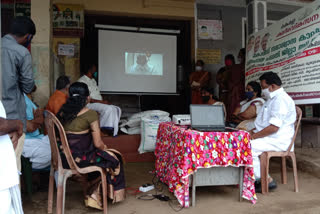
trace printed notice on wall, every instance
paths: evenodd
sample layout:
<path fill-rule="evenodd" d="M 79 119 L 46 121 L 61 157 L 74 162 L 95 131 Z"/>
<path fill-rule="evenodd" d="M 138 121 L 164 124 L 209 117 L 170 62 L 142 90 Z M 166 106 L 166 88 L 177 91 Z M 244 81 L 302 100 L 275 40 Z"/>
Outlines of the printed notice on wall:
<path fill-rule="evenodd" d="M 79 37 L 82 37 L 84 33 L 84 9 L 83 5 L 67 4 L 61 4 L 57 3 L 59 4 L 53 4 L 52 8 L 53 8 L 52 16 L 53 26 L 53 35 L 56 36 Z"/>
<path fill-rule="evenodd" d="M 222 40 L 223 38 L 223 30 L 222 21 L 220 20 L 198 20 L 198 39 L 207 39 L 218 40 Z"/>
<path fill-rule="evenodd" d="M 197 49 L 197 59 L 199 60 L 203 60 L 205 64 L 220 64 L 221 62 L 221 50 L 219 49 Z"/>
<path fill-rule="evenodd" d="M 75 48 L 73 44 L 59 44 L 58 47 L 58 55 L 63 56 L 74 56 L 75 52 Z"/>
<path fill-rule="evenodd" d="M 257 80 L 265 72 L 272 71 L 278 73 L 283 83 L 283 87 L 286 91 L 294 100 L 296 104 L 305 104 L 320 103 L 320 13 L 320 1 L 316 1 L 311 3 L 285 18 L 262 30 L 248 37 L 247 45 L 246 70 L 246 82 Z"/>

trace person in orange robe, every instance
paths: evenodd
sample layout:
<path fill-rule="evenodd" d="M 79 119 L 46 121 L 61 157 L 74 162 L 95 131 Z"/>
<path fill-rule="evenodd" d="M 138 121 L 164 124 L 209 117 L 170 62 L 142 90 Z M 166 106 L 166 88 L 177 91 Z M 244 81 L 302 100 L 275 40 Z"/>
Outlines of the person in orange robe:
<path fill-rule="evenodd" d="M 189 77 L 189 83 L 191 87 L 191 103 L 194 104 L 203 104 L 201 96 L 201 92 L 200 89 L 209 85 L 210 79 L 210 74 L 209 72 L 204 70 L 204 62 L 201 60 L 197 60 L 195 70 L 195 72 L 192 72 Z"/>
<path fill-rule="evenodd" d="M 56 90 L 51 96 L 45 109 L 55 114 L 56 115 L 59 111 L 63 104 L 65 104 L 67 100 L 68 96 L 68 92 L 70 84 L 70 80 L 69 77 L 65 76 L 61 76 L 57 79 L 56 84 Z"/>

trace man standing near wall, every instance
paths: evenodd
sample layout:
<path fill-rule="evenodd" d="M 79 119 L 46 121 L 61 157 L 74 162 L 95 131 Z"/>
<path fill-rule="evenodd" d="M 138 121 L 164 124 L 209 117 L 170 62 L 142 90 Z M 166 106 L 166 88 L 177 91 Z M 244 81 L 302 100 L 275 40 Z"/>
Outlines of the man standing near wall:
<path fill-rule="evenodd" d="M 2 59 L 2 100 L 8 119 L 15 119 L 23 121 L 23 131 L 25 134 L 26 128 L 26 106 L 23 93 L 29 94 L 35 86 L 33 75 L 31 55 L 27 48 L 36 32 L 35 25 L 31 19 L 26 17 L 16 17 L 12 22 L 10 28 L 10 33 L 6 35 L 2 38 L 1 55 Z M 24 133 L 20 138 L 15 150 L 17 161 L 18 170 L 21 170 L 21 163 L 20 159 L 23 148 L 24 140 Z"/>

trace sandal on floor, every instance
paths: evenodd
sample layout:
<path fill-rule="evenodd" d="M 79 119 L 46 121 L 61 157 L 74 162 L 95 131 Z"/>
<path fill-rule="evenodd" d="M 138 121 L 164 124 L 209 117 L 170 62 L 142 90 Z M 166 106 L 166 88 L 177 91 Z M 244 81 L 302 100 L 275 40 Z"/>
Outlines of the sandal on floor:
<path fill-rule="evenodd" d="M 103 207 L 100 206 L 97 201 L 90 197 L 89 196 L 86 200 L 85 198 L 85 206 L 88 207 L 94 208 L 96 209 L 103 210 Z"/>

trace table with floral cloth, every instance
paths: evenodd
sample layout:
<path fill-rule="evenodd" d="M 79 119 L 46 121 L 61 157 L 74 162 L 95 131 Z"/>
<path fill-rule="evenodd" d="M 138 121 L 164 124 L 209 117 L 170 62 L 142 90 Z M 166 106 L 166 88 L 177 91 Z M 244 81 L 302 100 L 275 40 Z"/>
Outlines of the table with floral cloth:
<path fill-rule="evenodd" d="M 155 170 L 157 176 L 161 181 L 169 186 L 169 190 L 174 193 L 181 205 L 185 207 L 189 207 L 189 176 L 196 172 L 198 168 L 223 167 L 231 166 L 235 167 L 244 166 L 243 190 L 242 197 L 250 201 L 255 205 L 257 198 L 255 192 L 254 183 L 255 179 L 253 170 L 250 137 L 249 133 L 244 131 L 226 132 L 201 132 L 189 129 L 185 126 L 179 126 L 169 122 L 160 123 L 157 135 L 155 154 L 156 157 Z"/>

